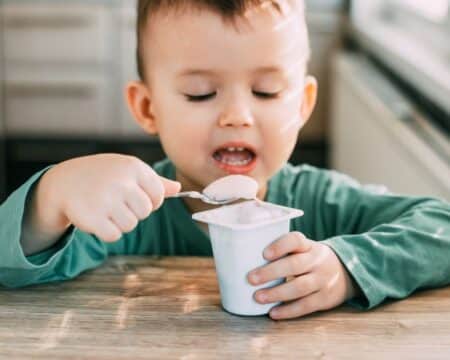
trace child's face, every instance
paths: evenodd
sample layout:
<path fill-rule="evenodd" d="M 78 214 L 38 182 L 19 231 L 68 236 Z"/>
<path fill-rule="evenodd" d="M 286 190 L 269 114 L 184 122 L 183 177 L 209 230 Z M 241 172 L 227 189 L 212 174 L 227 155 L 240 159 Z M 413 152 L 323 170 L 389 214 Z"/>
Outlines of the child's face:
<path fill-rule="evenodd" d="M 256 179 L 262 191 L 258 196 L 264 197 L 267 182 L 287 161 L 295 145 L 299 131 L 311 114 L 316 99 L 316 84 L 314 79 L 305 75 L 308 50 L 306 30 L 297 12 L 293 9 L 286 15 L 272 12 L 267 9 L 253 9 L 247 16 L 248 22 L 237 20 L 237 28 L 230 24 L 224 23 L 220 16 L 208 11 L 189 11 L 182 13 L 156 14 L 144 31 L 143 42 L 146 84 L 133 83 L 128 86 L 128 96 L 131 109 L 141 126 L 149 133 L 159 135 L 164 149 L 177 168 L 177 179 L 182 183 L 185 190 L 193 189 L 200 190 L 215 179 L 230 174 L 246 174 Z"/>

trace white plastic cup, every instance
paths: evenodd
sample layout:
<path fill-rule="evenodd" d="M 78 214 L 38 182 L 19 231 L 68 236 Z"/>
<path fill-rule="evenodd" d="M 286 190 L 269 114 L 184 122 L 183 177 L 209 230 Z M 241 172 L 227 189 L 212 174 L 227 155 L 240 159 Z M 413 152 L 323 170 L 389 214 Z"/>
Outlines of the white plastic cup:
<path fill-rule="evenodd" d="M 281 283 L 285 280 L 279 279 L 257 286 L 252 285 L 246 280 L 249 272 L 268 263 L 263 256 L 264 248 L 290 231 L 290 220 L 303 215 L 303 211 L 259 201 L 253 200 L 233 205 L 225 206 L 216 209 L 193 214 L 193 219 L 208 224 L 223 308 L 232 314 L 251 316 L 267 314 L 271 308 L 280 303 L 260 304 L 254 300 L 254 294 L 258 289 L 272 287 Z M 260 214 L 253 215 L 250 211 L 256 207 L 262 210 Z"/>

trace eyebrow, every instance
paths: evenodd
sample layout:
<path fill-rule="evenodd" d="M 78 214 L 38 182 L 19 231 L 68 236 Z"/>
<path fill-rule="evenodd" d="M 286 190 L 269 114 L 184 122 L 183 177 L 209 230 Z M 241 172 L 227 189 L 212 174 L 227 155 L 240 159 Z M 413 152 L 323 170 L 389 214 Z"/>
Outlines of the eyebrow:
<path fill-rule="evenodd" d="M 276 66 L 264 66 L 258 68 L 253 72 L 258 73 L 284 73 L 284 69 L 282 67 Z"/>
<path fill-rule="evenodd" d="M 177 74 L 177 76 L 181 77 L 184 76 L 206 75 L 213 75 L 217 74 L 212 70 L 198 69 L 186 69 Z"/>
<path fill-rule="evenodd" d="M 186 69 L 182 71 L 176 76 L 180 77 L 187 76 L 213 76 L 217 74 L 215 71 L 206 69 Z M 282 68 L 277 66 L 264 66 L 258 68 L 253 71 L 255 73 L 282 73 L 284 72 Z"/>

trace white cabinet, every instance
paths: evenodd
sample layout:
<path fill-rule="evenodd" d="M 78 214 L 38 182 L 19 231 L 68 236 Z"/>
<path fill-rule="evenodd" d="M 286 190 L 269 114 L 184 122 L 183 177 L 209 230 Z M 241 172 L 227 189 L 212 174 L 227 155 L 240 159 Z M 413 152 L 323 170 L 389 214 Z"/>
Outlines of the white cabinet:
<path fill-rule="evenodd" d="M 24 63 L 51 63 L 55 64 L 62 63 L 103 63 L 108 57 L 108 51 L 107 34 L 110 27 L 108 13 L 104 6 L 92 4 L 79 4 L 67 2 L 63 4 L 54 1 L 50 3 L 8 3 L 4 9 L 4 42 L 5 54 L 7 62 Z"/>
<path fill-rule="evenodd" d="M 318 101 L 315 109 L 310 120 L 300 134 L 301 141 L 308 140 L 323 140 L 327 138 L 328 132 L 329 103 L 330 93 L 329 89 L 330 85 L 329 78 L 330 60 L 334 52 L 336 52 L 340 46 L 342 25 L 344 20 L 342 10 L 342 1 L 322 1 L 318 4 L 308 3 L 307 21 L 309 30 L 311 49 L 311 59 L 309 63 L 309 73 L 317 78 L 319 86 Z"/>
<path fill-rule="evenodd" d="M 4 102 L 2 81 L 4 77 L 3 54 L 2 47 L 3 41 L 3 37 L 0 32 L 0 204 L 3 199 L 5 195 L 6 191 L 6 177 L 5 170 L 6 172 L 5 159 L 5 155 L 4 132 Z M 1 29 L 3 18 L 2 8 L 0 4 L 0 27 Z"/>
<path fill-rule="evenodd" d="M 108 106 L 106 77 L 99 75 L 94 72 L 80 71 L 73 71 L 70 75 L 63 72 L 50 72 L 45 76 L 35 75 L 29 71 L 23 71 L 13 74 L 8 74 L 4 87 L 6 96 L 4 109 L 6 121 L 6 130 L 8 134 L 20 135 L 47 136 L 66 134 L 75 135 L 92 135 L 101 136 L 108 127 L 108 121 L 107 112 Z"/>
<path fill-rule="evenodd" d="M 4 135 L 4 103 L 3 90 L 4 68 L 4 49 L 3 44 L 4 38 L 4 34 L 0 31 L 0 140 L 2 140 Z M 2 29 L 3 19 L 3 8 L 0 2 L 0 29 Z M 0 168 L 1 166 L 1 161 L 2 155 L 0 152 Z M 0 150 L 1 152 L 1 147 Z"/>
<path fill-rule="evenodd" d="M 369 62 L 358 56 L 344 54 L 337 57 L 334 62 L 334 73 L 332 117 L 332 166 L 339 171 L 346 173 L 363 183 L 378 184 L 385 185 L 391 191 L 402 194 L 434 196 L 450 200 L 450 141 L 419 113 L 415 109 L 401 93 Z"/>
<path fill-rule="evenodd" d="M 112 11 L 111 4 L 92 3 L 68 2 L 61 3 L 49 0 L 43 0 L 38 3 L 34 2 L 5 1 L 2 6 L 4 15 L 2 27 L 5 77 L 3 81 L 5 126 L 7 135 L 34 136 L 44 135 L 89 136 L 109 135 L 118 119 L 113 104 L 116 103 L 113 90 L 114 84 L 114 58 Z"/>
<path fill-rule="evenodd" d="M 314 10 L 320 10 L 321 12 L 326 11 L 341 11 L 346 1 L 342 0 L 307 0 L 305 1 L 306 7 L 309 11 Z"/>
<path fill-rule="evenodd" d="M 117 27 L 120 32 L 120 47 L 121 73 L 119 89 L 120 109 L 120 129 L 121 133 L 127 136 L 140 137 L 149 137 L 139 126 L 132 116 L 126 104 L 125 87 L 129 81 L 138 80 L 136 53 L 137 46 L 136 27 L 136 0 L 125 0 L 122 4 L 117 17 L 118 25 Z"/>

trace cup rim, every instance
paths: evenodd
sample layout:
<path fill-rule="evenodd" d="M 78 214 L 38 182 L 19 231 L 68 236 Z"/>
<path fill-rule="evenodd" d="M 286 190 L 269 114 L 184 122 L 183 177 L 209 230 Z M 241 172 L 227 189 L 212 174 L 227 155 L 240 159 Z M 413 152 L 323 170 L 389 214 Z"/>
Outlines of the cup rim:
<path fill-rule="evenodd" d="M 305 212 L 302 210 L 288 207 L 258 200 L 251 200 L 249 201 L 243 202 L 236 204 L 222 206 L 218 208 L 210 210 L 203 211 L 192 214 L 192 219 L 201 222 L 206 223 L 209 225 L 214 225 L 223 227 L 228 228 L 234 230 L 243 230 L 254 229 L 280 222 L 303 216 Z M 254 224 L 231 224 L 226 222 L 222 222 L 216 219 L 216 220 L 205 218 L 207 215 L 212 213 L 217 212 L 224 208 L 230 208 L 234 207 L 241 206 L 246 203 L 250 203 L 251 202 L 261 203 L 271 207 L 286 211 L 288 212 L 285 215 Z"/>

